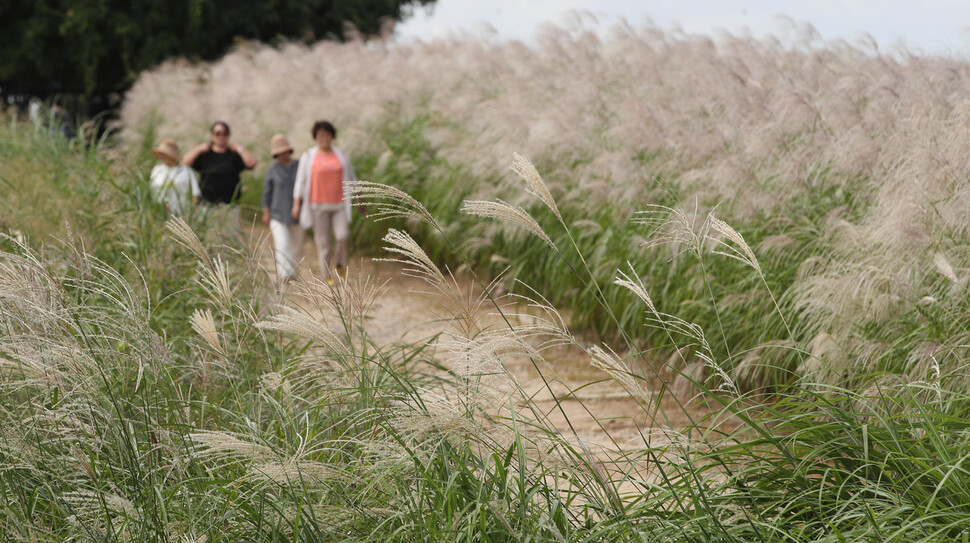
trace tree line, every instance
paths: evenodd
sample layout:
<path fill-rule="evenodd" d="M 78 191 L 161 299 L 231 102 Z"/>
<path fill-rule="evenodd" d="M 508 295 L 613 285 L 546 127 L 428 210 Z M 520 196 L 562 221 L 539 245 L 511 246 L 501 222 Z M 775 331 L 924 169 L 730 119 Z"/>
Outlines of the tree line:
<path fill-rule="evenodd" d="M 127 89 L 141 71 L 152 67 L 167 58 L 184 57 L 193 60 L 212 60 L 221 56 L 239 39 L 274 43 L 284 40 L 342 39 L 347 23 L 365 35 L 377 35 L 385 21 L 401 21 L 415 8 L 433 4 L 434 0 L 5 0 L 0 9 L 0 86 L 5 94 L 16 93 L 36 95 L 69 94 L 84 96 Z"/>

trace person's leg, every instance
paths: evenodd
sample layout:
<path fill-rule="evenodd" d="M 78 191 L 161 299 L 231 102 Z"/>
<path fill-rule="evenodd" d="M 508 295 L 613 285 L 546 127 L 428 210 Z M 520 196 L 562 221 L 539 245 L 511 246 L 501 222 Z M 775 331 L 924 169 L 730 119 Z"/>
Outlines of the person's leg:
<path fill-rule="evenodd" d="M 288 227 L 275 219 L 271 219 L 269 226 L 273 241 L 273 245 L 278 281 L 283 282 L 287 281 L 292 274 L 294 267 L 294 262 L 292 256 L 290 232 Z"/>
<path fill-rule="evenodd" d="M 332 258 L 330 246 L 330 242 L 332 218 L 331 219 L 332 212 L 321 209 L 314 209 L 312 213 L 314 236 L 318 252 L 318 258 L 320 266 L 320 273 L 324 279 L 330 278 L 330 262 Z"/>
<path fill-rule="evenodd" d="M 304 251 L 305 231 L 299 224 L 295 224 L 288 227 L 290 238 L 290 254 L 292 258 L 294 266 L 294 273 L 302 261 L 304 256 Z"/>
<path fill-rule="evenodd" d="M 349 225 L 345 208 L 341 207 L 338 211 L 334 212 L 333 221 L 333 230 L 336 241 L 336 248 L 334 258 L 338 275 L 345 277 L 347 268 L 349 235 Z"/>

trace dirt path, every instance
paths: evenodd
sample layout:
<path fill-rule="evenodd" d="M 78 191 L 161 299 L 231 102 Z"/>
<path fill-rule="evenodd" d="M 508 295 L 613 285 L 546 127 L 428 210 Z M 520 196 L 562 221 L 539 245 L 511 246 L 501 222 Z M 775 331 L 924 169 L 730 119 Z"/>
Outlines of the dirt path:
<path fill-rule="evenodd" d="M 527 357 L 512 357 L 504 361 L 504 366 L 510 371 L 536 407 L 548 414 L 548 421 L 561 432 L 582 441 L 599 455 L 612 456 L 625 450 L 643 448 L 645 436 L 656 437 L 659 428 L 683 428 L 689 425 L 688 418 L 669 393 L 665 395 L 658 416 L 650 390 L 658 390 L 656 384 L 645 386 L 639 398 L 634 397 L 619 382 L 591 364 L 590 356 L 579 346 L 564 347 L 560 346 L 542 350 L 545 361 L 538 365 Z M 401 264 L 354 256 L 348 265 L 350 274 L 358 274 L 357 281 L 365 277 L 372 284 L 385 285 L 369 311 L 365 326 L 368 334 L 378 345 L 426 343 L 439 334 L 455 333 L 457 329 L 449 310 L 440 305 L 426 281 L 405 274 Z M 482 328 L 508 327 L 492 305 L 485 303 L 476 315 Z M 482 290 L 467 278 L 457 280 L 457 285 L 469 299 L 476 299 Z M 317 273 L 316 254 L 312 243 L 307 243 L 305 262 L 312 273 Z M 506 315 L 529 312 L 523 305 L 508 304 L 502 308 Z M 694 406 L 691 416 L 704 416 L 707 410 Z M 266 249 L 266 269 L 273 270 L 272 257 Z"/>

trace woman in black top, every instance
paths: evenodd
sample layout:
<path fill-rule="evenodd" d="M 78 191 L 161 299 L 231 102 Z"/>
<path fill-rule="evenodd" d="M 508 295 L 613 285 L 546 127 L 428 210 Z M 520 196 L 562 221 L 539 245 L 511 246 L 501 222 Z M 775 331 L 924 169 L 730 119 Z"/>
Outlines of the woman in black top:
<path fill-rule="evenodd" d="M 210 129 L 212 140 L 195 147 L 184 156 L 183 163 L 198 171 L 202 201 L 211 204 L 227 204 L 236 202 L 239 197 L 240 173 L 246 169 L 253 169 L 256 164 L 255 158 L 243 146 L 229 143 L 230 129 L 227 123 L 217 120 Z"/>

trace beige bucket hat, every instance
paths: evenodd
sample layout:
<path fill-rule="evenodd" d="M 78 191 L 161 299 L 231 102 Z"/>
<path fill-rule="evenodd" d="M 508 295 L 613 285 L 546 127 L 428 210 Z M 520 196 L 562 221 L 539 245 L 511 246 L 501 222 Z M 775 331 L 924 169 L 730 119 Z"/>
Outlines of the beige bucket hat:
<path fill-rule="evenodd" d="M 271 156 L 275 157 L 280 154 L 286 152 L 293 152 L 293 149 L 285 136 L 281 134 L 276 134 L 271 139 L 270 149 L 271 151 Z"/>
<path fill-rule="evenodd" d="M 180 153 L 177 145 L 175 141 L 170 139 L 163 139 L 151 152 L 155 157 L 160 159 L 164 157 L 170 158 L 176 162 L 180 161 Z"/>

